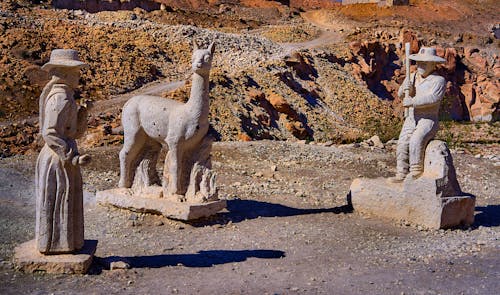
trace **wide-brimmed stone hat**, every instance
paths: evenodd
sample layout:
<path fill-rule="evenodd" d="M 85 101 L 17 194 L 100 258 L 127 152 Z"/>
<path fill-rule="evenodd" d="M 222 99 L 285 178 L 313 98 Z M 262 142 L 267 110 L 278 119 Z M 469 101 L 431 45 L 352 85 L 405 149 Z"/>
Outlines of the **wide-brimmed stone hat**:
<path fill-rule="evenodd" d="M 55 49 L 51 52 L 50 61 L 45 64 L 42 67 L 43 70 L 47 71 L 55 67 L 83 67 L 88 65 L 79 59 L 78 51 L 71 49 Z"/>
<path fill-rule="evenodd" d="M 441 63 L 446 61 L 444 58 L 440 57 L 436 54 L 436 50 L 435 48 L 427 47 L 423 47 L 419 50 L 419 54 L 411 54 L 408 58 L 415 61 L 432 62 Z"/>

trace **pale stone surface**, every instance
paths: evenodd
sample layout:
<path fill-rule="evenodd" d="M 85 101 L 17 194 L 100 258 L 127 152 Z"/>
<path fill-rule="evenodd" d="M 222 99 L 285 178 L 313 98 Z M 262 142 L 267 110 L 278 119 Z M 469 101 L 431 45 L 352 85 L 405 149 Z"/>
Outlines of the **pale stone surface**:
<path fill-rule="evenodd" d="M 43 90 L 40 99 L 40 122 L 41 134 L 45 143 L 37 159 L 35 174 L 36 194 L 36 248 L 39 252 L 47 254 L 70 253 L 80 249 L 84 243 L 83 199 L 82 180 L 80 166 L 88 163 L 91 158 L 87 155 L 80 155 L 77 148 L 76 139 L 82 136 L 86 129 L 87 108 L 77 106 L 74 97 L 74 91 L 78 86 L 80 67 L 86 65 L 79 60 L 77 51 L 68 49 L 57 49 L 52 52 L 50 61 L 41 68 L 49 72 L 51 79 Z"/>
<path fill-rule="evenodd" d="M 109 205 L 138 212 L 161 214 L 166 217 L 179 220 L 192 220 L 213 215 L 225 208 L 226 208 L 226 200 L 219 200 L 207 202 L 180 202 L 174 198 L 162 198 L 162 188 L 159 186 L 151 186 L 143 189 L 141 194 L 135 193 L 133 189 L 119 188 L 96 192 L 96 202 L 102 205 Z"/>
<path fill-rule="evenodd" d="M 451 155 L 445 143 L 441 141 L 432 141 L 426 149 L 424 169 L 422 176 L 416 179 L 407 179 L 401 183 L 393 183 L 384 178 L 372 179 L 360 178 L 353 181 L 350 188 L 351 200 L 354 210 L 364 214 L 401 221 L 406 221 L 410 223 L 432 229 L 447 228 L 462 225 L 472 225 L 474 218 L 475 198 L 462 193 L 456 177 Z"/>
<path fill-rule="evenodd" d="M 109 268 L 110 270 L 125 269 L 130 269 L 130 264 L 128 262 L 124 261 L 114 261 L 110 263 L 110 267 Z"/>
<path fill-rule="evenodd" d="M 120 175 L 119 188 L 98 192 L 97 201 L 101 204 L 106 204 L 135 211 L 157 213 L 167 217 L 182 220 L 190 220 L 210 216 L 225 208 L 226 202 L 217 198 L 216 173 L 211 170 L 211 158 L 210 154 L 213 140 L 209 134 L 209 77 L 215 44 L 211 43 L 207 49 L 199 49 L 195 41 L 195 48 L 192 60 L 193 78 L 189 101 L 185 104 L 167 98 L 143 95 L 131 98 L 123 107 L 122 122 L 124 129 L 124 145 L 120 153 Z M 156 170 L 156 164 L 162 146 L 166 146 L 168 150 L 164 166 L 163 177 L 161 183 Z"/>
<path fill-rule="evenodd" d="M 156 162 L 163 143 L 168 148 L 162 184 L 165 196 L 175 196 L 181 201 L 188 199 L 196 199 L 202 202 L 217 199 L 217 192 L 215 184 L 215 174 L 211 169 L 210 155 L 212 140 L 208 134 L 209 124 L 208 118 L 209 110 L 209 75 L 215 46 L 213 42 L 207 49 L 197 49 L 196 42 L 192 60 L 193 78 L 191 91 L 189 100 L 185 104 L 161 97 L 141 95 L 131 98 L 124 106 L 122 116 L 122 122 L 124 129 L 124 145 L 120 153 L 120 175 L 119 188 L 131 188 L 136 177 L 134 188 L 153 185 L 159 182 L 156 173 Z"/>
<path fill-rule="evenodd" d="M 43 272 L 55 274 L 85 274 L 90 267 L 97 245 L 97 240 L 85 240 L 82 249 L 72 254 L 45 255 L 36 250 L 36 240 L 31 240 L 20 245 L 15 248 L 14 261 L 17 269 L 24 272 Z"/>
<path fill-rule="evenodd" d="M 403 180 L 409 173 L 411 177 L 417 177 L 422 173 L 423 169 L 424 153 L 428 142 L 433 139 L 437 132 L 439 127 L 438 122 L 439 106 L 446 89 L 446 82 L 444 78 L 434 73 L 436 64 L 446 60 L 436 55 L 436 51 L 434 48 L 422 47 L 418 54 L 409 55 L 409 48 L 406 49 L 407 53 L 407 59 L 406 64 L 407 76 L 404 81 L 398 92 L 399 97 L 403 98 L 403 106 L 406 108 L 405 113 L 405 120 L 399 136 L 396 155 L 397 155 L 397 172 L 394 180 L 399 181 Z M 409 70 L 409 60 L 413 60 L 417 62 L 417 72 L 410 79 Z"/>

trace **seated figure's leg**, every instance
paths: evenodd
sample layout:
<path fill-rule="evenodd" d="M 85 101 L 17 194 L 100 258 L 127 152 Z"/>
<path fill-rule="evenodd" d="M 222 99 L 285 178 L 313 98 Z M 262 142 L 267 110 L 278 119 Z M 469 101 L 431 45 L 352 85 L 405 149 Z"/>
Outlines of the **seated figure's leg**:
<path fill-rule="evenodd" d="M 404 123 L 401 131 L 399 136 L 396 153 L 397 163 L 397 171 L 396 175 L 395 180 L 403 180 L 406 175 L 408 174 L 409 170 L 409 146 L 410 138 L 415 129 L 412 121 L 407 119 Z"/>
<path fill-rule="evenodd" d="M 428 142 L 433 139 L 437 132 L 438 127 L 436 122 L 432 120 L 426 119 L 421 119 L 418 123 L 415 130 L 410 139 L 409 148 L 410 156 L 409 154 L 410 174 L 414 177 L 419 176 L 423 171 L 423 167 L 425 152 Z"/>

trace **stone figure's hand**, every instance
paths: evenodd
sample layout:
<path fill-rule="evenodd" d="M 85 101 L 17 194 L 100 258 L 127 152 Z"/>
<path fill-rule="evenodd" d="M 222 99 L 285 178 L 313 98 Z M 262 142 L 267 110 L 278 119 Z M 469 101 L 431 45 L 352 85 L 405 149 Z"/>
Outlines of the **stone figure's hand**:
<path fill-rule="evenodd" d="M 409 97 L 405 97 L 403 100 L 403 106 L 405 107 L 409 107 L 413 106 L 414 102 L 413 104 L 413 98 Z"/>
<path fill-rule="evenodd" d="M 78 157 L 78 164 L 81 165 L 87 165 L 91 160 L 91 156 L 87 154 L 85 154 Z"/>
<path fill-rule="evenodd" d="M 402 87 L 404 92 L 408 91 L 410 96 L 414 96 L 415 94 L 415 87 L 412 82 L 411 84 L 408 78 L 406 78 L 403 82 Z"/>
<path fill-rule="evenodd" d="M 405 78 L 403 82 L 403 85 L 402 86 L 404 91 L 410 91 L 412 87 L 412 86 L 408 78 Z"/>

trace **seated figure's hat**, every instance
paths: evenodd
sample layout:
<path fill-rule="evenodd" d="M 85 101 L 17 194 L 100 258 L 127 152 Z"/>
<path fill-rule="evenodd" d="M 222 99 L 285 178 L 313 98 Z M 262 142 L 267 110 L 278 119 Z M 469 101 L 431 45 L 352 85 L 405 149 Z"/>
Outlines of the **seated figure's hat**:
<path fill-rule="evenodd" d="M 419 50 L 419 54 L 411 54 L 408 58 L 415 61 L 432 62 L 436 62 L 441 63 L 446 61 L 445 59 L 438 56 L 437 56 L 435 48 L 427 47 L 423 47 Z"/>
<path fill-rule="evenodd" d="M 48 71 L 52 68 L 57 67 L 77 67 L 88 66 L 80 60 L 78 55 L 78 51 L 71 49 L 54 49 L 51 53 L 50 60 L 44 65 L 42 67 L 43 70 Z"/>

